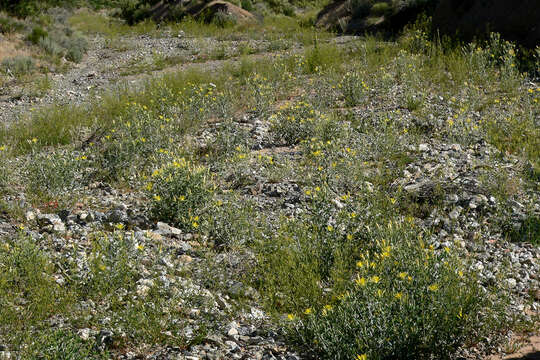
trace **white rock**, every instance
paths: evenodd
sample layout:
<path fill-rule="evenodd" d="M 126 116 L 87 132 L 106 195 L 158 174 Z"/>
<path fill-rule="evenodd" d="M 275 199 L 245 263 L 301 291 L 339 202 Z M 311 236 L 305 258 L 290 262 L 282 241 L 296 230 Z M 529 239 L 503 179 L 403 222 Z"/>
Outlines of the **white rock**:
<path fill-rule="evenodd" d="M 429 145 L 424 143 L 423 144 L 419 144 L 418 149 L 420 151 L 424 152 L 429 151 Z"/>

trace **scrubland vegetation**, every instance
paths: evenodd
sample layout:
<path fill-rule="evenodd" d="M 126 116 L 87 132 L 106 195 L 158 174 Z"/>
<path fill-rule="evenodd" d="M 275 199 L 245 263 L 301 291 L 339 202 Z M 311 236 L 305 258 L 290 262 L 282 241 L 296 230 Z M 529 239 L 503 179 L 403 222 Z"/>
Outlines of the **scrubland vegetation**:
<path fill-rule="evenodd" d="M 58 62 L 83 63 L 92 37 L 102 37 L 119 46 L 138 36 L 182 36 L 219 45 L 194 60 L 156 56 L 125 69 L 127 75 L 141 79 L 94 92 L 82 103 L 45 105 L 24 114 L 0 130 L 0 351 L 15 358 L 75 359 L 128 358 L 132 356 L 201 356 L 201 351 L 221 359 L 243 354 L 249 358 L 268 355 L 329 359 L 446 359 L 460 354 L 470 359 L 507 348 L 509 331 L 524 334 L 538 330 L 538 262 L 540 231 L 539 187 L 540 171 L 540 87 L 535 76 L 540 57 L 529 56 L 525 72 L 516 47 L 493 33 L 489 41 L 460 45 L 432 37 L 420 21 L 391 41 L 374 36 L 340 37 L 314 29 L 306 17 L 274 15 L 255 25 L 201 23 L 191 20 L 158 26 L 148 20 L 132 26 L 89 9 L 65 13 L 62 25 L 45 15 L 24 20 L 0 15 L 2 34 L 19 32 L 40 51 L 39 65 Z M 36 70 L 36 60 L 26 55 L 4 59 L 1 67 L 17 78 Z M 31 1 L 7 9 L 23 15 L 35 12 Z M 268 350 L 266 339 L 276 339 L 284 348 Z M 230 331 L 232 321 L 241 329 L 255 326 L 256 332 Z"/>

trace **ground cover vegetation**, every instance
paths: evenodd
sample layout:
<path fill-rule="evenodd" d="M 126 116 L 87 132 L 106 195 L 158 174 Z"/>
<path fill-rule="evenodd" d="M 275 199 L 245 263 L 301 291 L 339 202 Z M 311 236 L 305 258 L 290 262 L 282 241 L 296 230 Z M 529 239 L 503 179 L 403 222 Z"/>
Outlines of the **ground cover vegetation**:
<path fill-rule="evenodd" d="M 65 23 L 83 34 L 78 38 L 51 35 L 58 24 L 29 29 L 26 22 L 4 16 L 1 27 L 26 32 L 27 41 L 68 54 L 85 38 L 105 37 L 109 51 L 121 53 L 142 35 L 159 40 L 189 36 L 191 41 L 214 45 L 214 51 L 175 61 L 159 56 L 126 64 L 126 82 L 90 93 L 81 103 L 54 103 L 23 113 L 0 130 L 0 352 L 16 358 L 86 359 L 151 357 L 166 358 L 262 358 L 381 359 L 480 358 L 491 352 L 518 349 L 519 340 L 509 335 L 534 333 L 538 328 L 540 126 L 540 87 L 531 74 L 518 71 L 516 47 L 495 34 L 486 42 L 455 45 L 430 36 L 421 23 L 407 28 L 394 42 L 372 36 L 339 38 L 308 26 L 309 20 L 279 15 L 253 26 L 205 24 L 191 20 L 169 25 L 143 22 L 131 27 L 105 14 L 83 9 L 65 17 Z M 32 69 L 34 60 L 12 59 L 11 72 Z"/>

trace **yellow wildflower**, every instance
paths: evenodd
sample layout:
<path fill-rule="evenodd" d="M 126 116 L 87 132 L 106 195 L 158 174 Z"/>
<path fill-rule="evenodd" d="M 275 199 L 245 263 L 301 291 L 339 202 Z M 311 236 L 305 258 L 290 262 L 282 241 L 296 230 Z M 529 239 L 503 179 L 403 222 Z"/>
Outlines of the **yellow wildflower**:
<path fill-rule="evenodd" d="M 326 316 L 328 312 L 328 311 L 332 310 L 332 305 L 326 304 L 328 305 L 325 305 L 322 311 L 323 316 Z"/>
<path fill-rule="evenodd" d="M 355 279 L 355 283 L 360 286 L 365 286 L 366 284 L 366 279 L 363 277 Z"/>

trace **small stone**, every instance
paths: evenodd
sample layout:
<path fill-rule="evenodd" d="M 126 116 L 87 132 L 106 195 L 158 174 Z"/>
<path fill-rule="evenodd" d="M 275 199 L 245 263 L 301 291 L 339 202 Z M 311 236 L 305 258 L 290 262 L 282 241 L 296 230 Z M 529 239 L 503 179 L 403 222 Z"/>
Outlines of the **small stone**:
<path fill-rule="evenodd" d="M 234 336 L 237 336 L 238 335 L 238 331 L 237 328 L 233 327 L 232 327 L 228 330 L 227 335 L 232 337 Z"/>
<path fill-rule="evenodd" d="M 180 229 L 173 227 L 167 224 L 162 222 L 158 222 L 156 226 L 157 228 L 156 233 L 160 234 L 164 236 L 179 236 L 183 233 Z"/>
<path fill-rule="evenodd" d="M 421 144 L 419 144 L 418 149 L 420 151 L 424 152 L 429 151 L 429 145 L 425 143 Z"/>
<path fill-rule="evenodd" d="M 163 239 L 163 236 L 161 234 L 151 231 L 146 231 L 145 234 L 147 238 L 155 241 L 159 241 Z"/>
<path fill-rule="evenodd" d="M 151 288 L 154 284 L 154 281 L 150 279 L 142 279 L 137 282 L 137 290 L 136 290 L 138 295 L 143 298 L 147 296 Z"/>
<path fill-rule="evenodd" d="M 124 223 L 128 222 L 128 218 L 127 214 L 123 211 L 118 209 L 116 209 L 107 213 L 106 216 L 107 221 L 111 223 Z"/>
<path fill-rule="evenodd" d="M 36 213 L 32 211 L 27 211 L 25 215 L 26 220 L 28 221 L 32 221 L 36 219 Z"/>
<path fill-rule="evenodd" d="M 373 193 L 374 189 L 374 187 L 372 183 L 365 181 L 367 182 L 364 182 L 365 187 L 366 189 L 369 193 Z"/>
<path fill-rule="evenodd" d="M 459 206 L 457 206 L 449 213 L 449 217 L 453 220 L 457 220 L 462 210 L 463 209 Z"/>
<path fill-rule="evenodd" d="M 228 304 L 228 303 L 222 296 L 218 295 L 216 297 L 216 301 L 221 310 L 229 310 L 232 308 L 230 304 Z"/>
<path fill-rule="evenodd" d="M 506 278 L 506 285 L 511 289 L 515 288 L 517 284 L 517 281 L 516 280 L 512 278 L 508 278 L 507 280 Z"/>
<path fill-rule="evenodd" d="M 460 152 L 462 151 L 462 149 L 461 145 L 457 144 L 452 144 L 451 147 L 451 149 L 455 151 Z"/>
<path fill-rule="evenodd" d="M 225 341 L 225 344 L 229 346 L 231 352 L 235 352 L 235 351 L 239 350 L 239 347 L 237 343 L 233 341 L 227 340 L 229 341 Z"/>
<path fill-rule="evenodd" d="M 79 220 L 83 222 L 88 223 L 93 222 L 95 219 L 94 215 L 90 212 L 81 212 L 79 215 Z"/>
<path fill-rule="evenodd" d="M 55 214 L 41 214 L 37 216 L 37 221 L 42 230 L 48 232 L 65 232 L 65 226 L 59 216 Z"/>
<path fill-rule="evenodd" d="M 91 333 L 91 329 L 87 328 L 83 328 L 85 329 L 80 329 L 78 332 L 79 337 L 83 340 L 86 341 L 90 339 Z"/>

